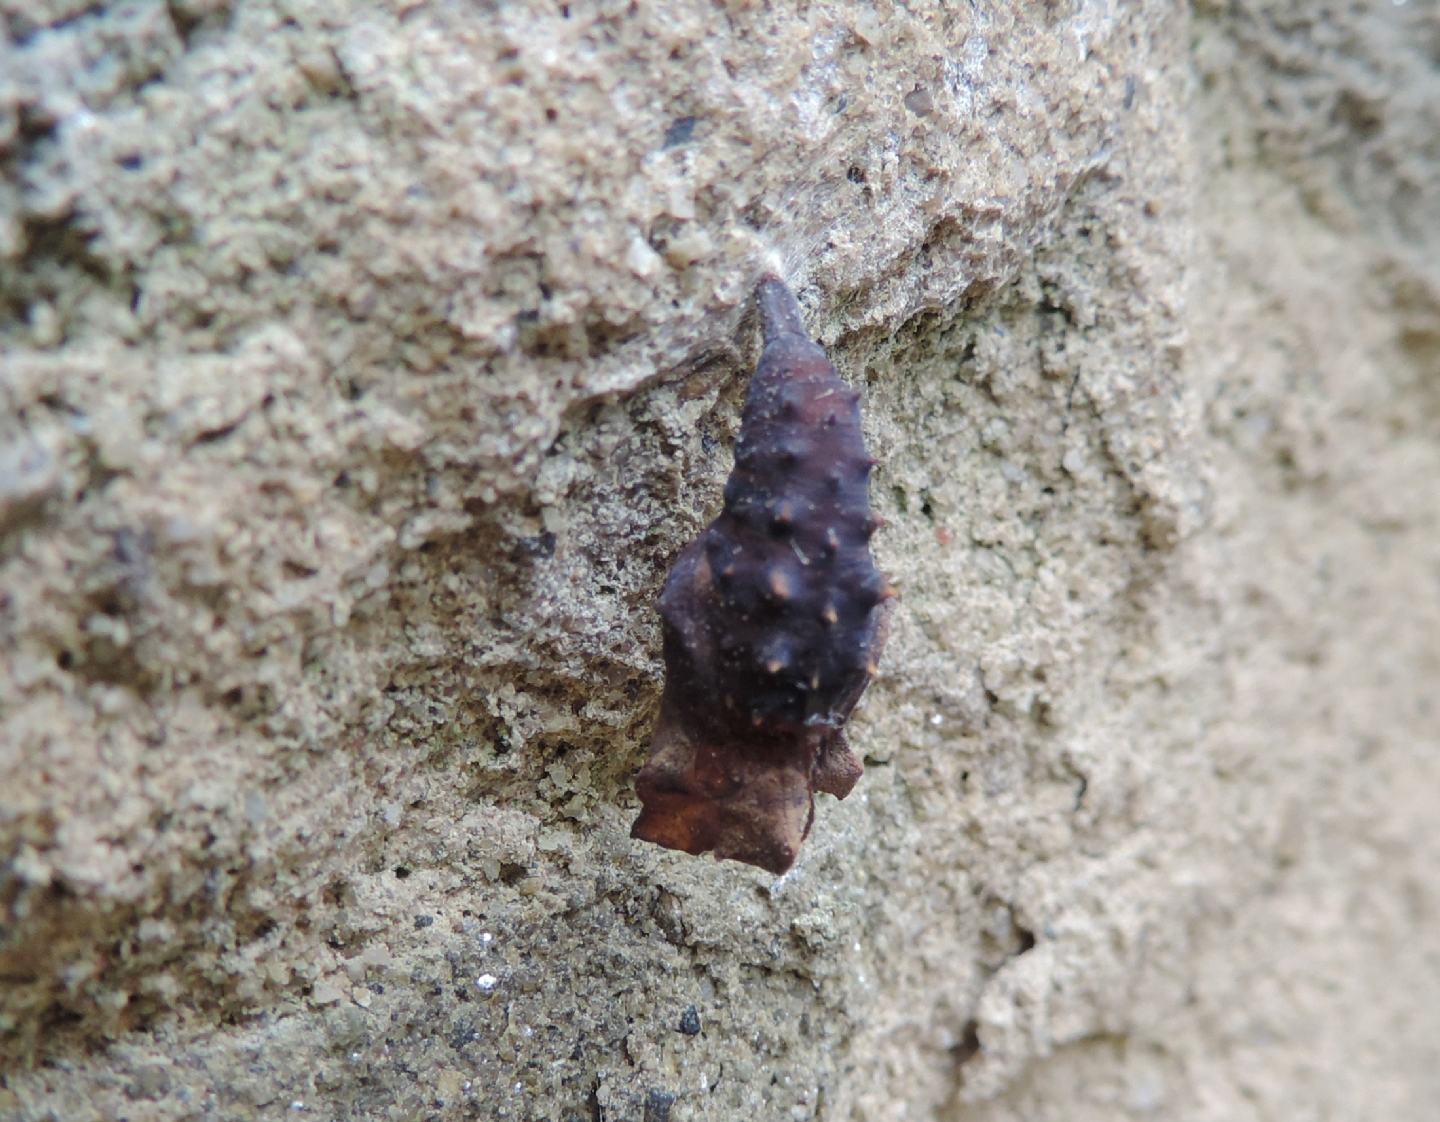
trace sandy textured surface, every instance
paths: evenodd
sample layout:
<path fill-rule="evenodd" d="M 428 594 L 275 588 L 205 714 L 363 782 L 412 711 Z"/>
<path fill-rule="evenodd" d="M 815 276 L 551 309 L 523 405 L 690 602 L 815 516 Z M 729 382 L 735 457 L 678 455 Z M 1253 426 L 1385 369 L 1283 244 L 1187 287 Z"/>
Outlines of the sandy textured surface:
<path fill-rule="evenodd" d="M 1440 101 L 1440 16 L 1433 4 L 1151 3 L 812 4 L 519 5 L 0 0 L 0 1119 L 779 1119 L 1429 1121 L 1440 1088 Z M 756 275 L 783 270 L 844 375 L 864 392 L 883 529 L 875 549 L 902 591 L 883 670 L 850 727 L 868 774 L 844 804 L 825 798 L 799 865 L 784 878 L 632 843 L 633 787 L 661 687 L 655 596 L 671 559 L 717 509 L 756 333 L 745 304 Z"/>

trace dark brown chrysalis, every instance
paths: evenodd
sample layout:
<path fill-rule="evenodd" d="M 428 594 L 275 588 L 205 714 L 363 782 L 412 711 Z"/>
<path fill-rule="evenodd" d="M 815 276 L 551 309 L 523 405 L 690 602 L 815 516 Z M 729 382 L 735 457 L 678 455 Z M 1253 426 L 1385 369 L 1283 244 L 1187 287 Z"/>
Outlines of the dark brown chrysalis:
<path fill-rule="evenodd" d="M 765 346 L 747 392 L 733 470 L 725 488 L 723 512 L 678 557 L 661 595 L 666 681 L 649 759 L 636 779 L 643 808 L 631 836 L 694 854 L 707 852 L 781 873 L 791 866 L 814 818 L 813 795 L 818 789 L 844 799 L 864 770 L 846 742 L 842 726 L 873 675 L 882 644 L 889 585 L 873 564 L 868 542 L 880 521 L 869 510 L 868 481 L 873 464 L 863 444 L 858 395 L 843 383 L 821 349 L 805 335 L 796 298 L 781 280 L 771 274 L 760 280 L 756 295 Z"/>

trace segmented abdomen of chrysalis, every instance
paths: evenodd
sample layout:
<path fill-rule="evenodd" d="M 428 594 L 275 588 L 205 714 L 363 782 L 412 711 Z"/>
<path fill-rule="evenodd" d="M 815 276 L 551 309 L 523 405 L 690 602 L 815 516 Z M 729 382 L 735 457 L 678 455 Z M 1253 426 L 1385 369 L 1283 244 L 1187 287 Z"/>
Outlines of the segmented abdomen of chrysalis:
<path fill-rule="evenodd" d="M 849 712 L 871 669 L 872 614 L 885 593 L 885 583 L 873 562 L 868 544 L 877 524 L 869 505 L 868 484 L 873 464 L 862 439 L 858 394 L 843 383 L 824 353 L 802 330 L 794 297 L 778 278 L 765 278 L 757 293 L 766 343 L 744 405 L 734 469 L 726 485 L 723 510 L 701 537 L 717 595 L 705 610 L 720 651 L 713 667 L 714 686 L 726 701 L 726 711 L 752 724 L 839 724 Z"/>

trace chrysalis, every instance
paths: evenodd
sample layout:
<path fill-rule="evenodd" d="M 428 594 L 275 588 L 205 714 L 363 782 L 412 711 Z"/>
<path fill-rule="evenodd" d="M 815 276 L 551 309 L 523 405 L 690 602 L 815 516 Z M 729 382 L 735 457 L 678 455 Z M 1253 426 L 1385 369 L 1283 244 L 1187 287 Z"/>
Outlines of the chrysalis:
<path fill-rule="evenodd" d="M 781 873 L 790 867 L 813 821 L 815 790 L 845 798 L 864 771 L 843 735 L 843 724 L 876 671 L 891 588 L 874 564 L 868 544 L 880 521 L 869 509 L 868 482 L 874 462 L 864 449 L 858 394 L 843 383 L 823 352 L 805 333 L 794 296 L 779 278 L 767 274 L 755 292 L 765 344 L 744 405 L 734 468 L 725 487 L 723 511 L 676 560 L 661 595 L 666 681 L 649 760 L 636 778 L 643 808 L 631 836 L 694 854 L 707 852 Z"/>

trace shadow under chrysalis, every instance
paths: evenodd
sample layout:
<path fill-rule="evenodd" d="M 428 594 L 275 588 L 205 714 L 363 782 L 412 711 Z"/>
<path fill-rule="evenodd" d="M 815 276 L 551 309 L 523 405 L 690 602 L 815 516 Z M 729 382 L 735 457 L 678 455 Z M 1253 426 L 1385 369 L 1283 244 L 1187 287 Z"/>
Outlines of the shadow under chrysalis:
<path fill-rule="evenodd" d="M 845 798 L 864 771 L 845 739 L 843 725 L 874 673 L 884 637 L 890 586 L 873 562 L 868 542 L 881 521 L 871 512 L 867 488 L 873 462 L 863 445 L 858 394 L 843 383 L 821 349 L 805 334 L 795 297 L 778 277 L 766 275 L 755 292 L 765 345 L 746 395 L 735 459 L 720 515 L 677 558 L 660 596 L 666 680 L 649 758 L 635 781 L 643 808 L 631 836 L 692 854 L 708 852 L 780 873 L 790 868 L 813 821 L 816 790 Z"/>

